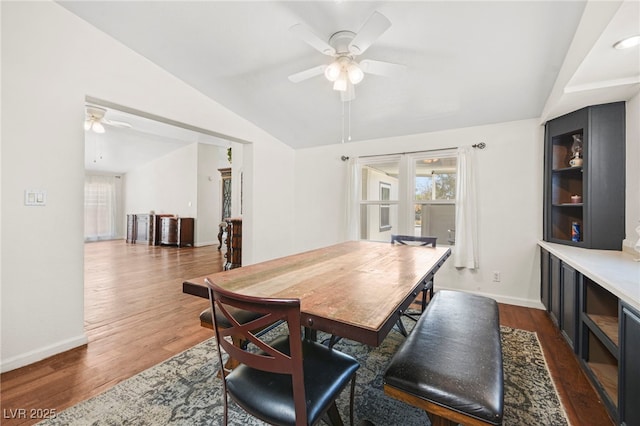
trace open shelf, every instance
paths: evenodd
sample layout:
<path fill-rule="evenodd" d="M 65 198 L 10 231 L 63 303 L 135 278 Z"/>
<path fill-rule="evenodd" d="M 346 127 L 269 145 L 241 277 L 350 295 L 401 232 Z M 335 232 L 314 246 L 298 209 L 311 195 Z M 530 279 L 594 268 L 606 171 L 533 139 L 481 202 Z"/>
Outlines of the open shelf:
<path fill-rule="evenodd" d="M 578 244 L 583 241 L 583 232 L 581 231 L 579 241 L 572 241 L 572 223 L 577 222 L 582 231 L 583 228 L 583 211 L 582 206 L 570 207 L 563 205 L 553 205 L 551 209 L 552 222 L 551 225 L 551 238 L 554 240 L 559 240 Z"/>
<path fill-rule="evenodd" d="M 583 203 L 571 203 L 571 197 L 575 195 L 583 196 L 584 189 L 583 172 L 582 166 L 576 167 L 569 166 L 569 161 L 572 157 L 573 134 L 583 136 L 582 128 L 574 131 L 554 137 L 552 141 L 552 156 L 551 161 L 552 165 L 551 180 L 551 239 L 567 242 L 578 245 L 583 241 L 582 231 L 583 227 Z M 578 224 L 580 230 L 578 240 L 574 241 L 572 237 L 572 230 L 574 222 Z"/>
<path fill-rule="evenodd" d="M 574 167 L 569 164 L 573 156 L 572 147 L 574 143 L 574 135 L 578 135 L 584 145 L 584 132 L 582 128 L 578 128 L 560 135 L 555 135 L 552 139 L 552 159 L 551 166 L 553 171 L 560 171 L 576 169 L 581 169 L 581 167 Z M 584 150 L 584 146 L 581 148 Z"/>
<path fill-rule="evenodd" d="M 608 338 L 609 342 L 604 342 L 611 345 L 617 357 L 618 343 L 619 316 L 618 303 L 618 298 L 611 293 L 600 286 L 587 277 L 585 277 L 583 282 L 584 288 L 584 313 L 591 323 L 586 325 L 597 327 L 594 331 L 598 335 L 598 331 Z"/>
<path fill-rule="evenodd" d="M 601 389 L 601 393 L 604 393 L 609 400 L 608 402 L 616 408 L 618 404 L 618 361 L 609 351 L 599 339 L 589 329 L 588 334 L 587 345 L 588 351 L 585 355 L 585 362 Z"/>
<path fill-rule="evenodd" d="M 616 347 L 619 346 L 618 323 L 618 316 L 612 316 L 592 314 L 588 316 L 593 322 L 612 342 Z"/>

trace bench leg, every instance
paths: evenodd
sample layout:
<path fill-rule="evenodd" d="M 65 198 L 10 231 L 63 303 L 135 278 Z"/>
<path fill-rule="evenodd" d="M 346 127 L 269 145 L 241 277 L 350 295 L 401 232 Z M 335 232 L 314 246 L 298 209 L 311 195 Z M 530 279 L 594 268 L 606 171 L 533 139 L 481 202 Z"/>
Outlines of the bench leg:
<path fill-rule="evenodd" d="M 446 418 L 438 416 L 438 415 L 431 413 L 427 411 L 428 412 L 426 412 L 430 420 L 432 426 L 458 426 L 458 423 L 450 420 Z"/>

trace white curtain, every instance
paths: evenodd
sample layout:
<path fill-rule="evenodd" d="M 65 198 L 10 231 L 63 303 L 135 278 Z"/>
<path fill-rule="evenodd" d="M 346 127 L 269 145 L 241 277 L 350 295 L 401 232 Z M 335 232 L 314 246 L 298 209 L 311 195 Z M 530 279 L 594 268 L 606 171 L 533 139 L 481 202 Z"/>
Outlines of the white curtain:
<path fill-rule="evenodd" d="M 85 194 L 84 207 L 85 241 L 93 241 L 119 238 L 118 216 L 120 195 L 120 176 L 85 175 Z"/>
<path fill-rule="evenodd" d="M 455 244 L 453 248 L 453 256 L 454 266 L 458 268 L 464 268 L 475 269 L 479 268 L 478 255 L 477 216 L 477 205 L 475 183 L 475 154 L 473 149 L 469 147 L 462 147 L 458 149 L 457 170 L 456 203 L 456 213 Z"/>

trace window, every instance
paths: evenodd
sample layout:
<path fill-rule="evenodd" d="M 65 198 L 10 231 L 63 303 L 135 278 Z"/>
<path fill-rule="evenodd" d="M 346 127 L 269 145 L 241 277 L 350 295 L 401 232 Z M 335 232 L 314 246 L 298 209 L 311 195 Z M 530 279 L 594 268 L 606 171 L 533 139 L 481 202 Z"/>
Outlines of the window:
<path fill-rule="evenodd" d="M 380 204 L 380 226 L 379 231 L 389 231 L 392 227 L 390 221 L 390 204 Z M 380 182 L 380 201 L 390 201 L 391 186 L 389 183 Z"/>
<path fill-rule="evenodd" d="M 456 166 L 456 156 L 442 157 L 425 156 L 413 160 L 413 178 L 414 236 L 437 236 L 439 244 L 453 243 L 455 224 Z"/>
<path fill-rule="evenodd" d="M 359 239 L 380 241 L 389 240 L 392 232 L 398 232 L 398 207 L 399 185 L 398 175 L 399 167 L 399 158 L 386 158 L 375 159 L 359 164 L 359 175 L 360 179 L 359 190 L 359 205 L 360 213 L 359 218 L 360 226 Z"/>
<path fill-rule="evenodd" d="M 85 241 L 93 241 L 119 238 L 122 234 L 119 224 L 120 220 L 119 211 L 121 203 L 121 182 L 119 176 L 110 176 L 88 175 L 85 178 L 84 220 L 85 236 Z"/>
<path fill-rule="evenodd" d="M 438 245 L 452 243 L 455 224 L 456 173 L 457 161 L 456 153 L 452 151 L 430 152 L 366 158 L 362 158 L 356 161 L 359 198 L 356 202 L 359 206 L 359 239 L 390 242 L 391 234 L 406 234 L 420 236 L 434 236 L 438 238 Z"/>

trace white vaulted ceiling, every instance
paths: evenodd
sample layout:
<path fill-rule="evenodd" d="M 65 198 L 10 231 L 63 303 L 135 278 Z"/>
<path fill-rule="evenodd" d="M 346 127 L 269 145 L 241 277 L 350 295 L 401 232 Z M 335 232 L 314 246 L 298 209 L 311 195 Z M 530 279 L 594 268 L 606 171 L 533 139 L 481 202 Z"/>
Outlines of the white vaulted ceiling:
<path fill-rule="evenodd" d="M 392 25 L 359 59 L 373 59 L 407 65 L 406 73 L 398 79 L 369 75 L 356 87 L 356 99 L 350 104 L 352 140 L 363 140 L 540 117 L 560 72 L 585 9 L 585 1 L 514 1 L 378 2 L 356 1 L 289 2 L 199 1 L 140 2 L 122 1 L 60 1 L 61 5 L 194 87 L 206 95 L 257 125 L 292 147 L 301 148 L 341 142 L 343 105 L 338 94 L 322 75 L 295 84 L 288 80 L 288 75 L 332 61 L 288 31 L 293 24 L 302 23 L 326 41 L 338 30 L 358 31 L 372 13 L 378 11 L 388 18 Z M 619 65 L 607 39 L 608 27 L 595 36 L 591 47 L 585 50 L 584 64 L 575 66 L 565 85 L 578 88 L 582 98 L 591 80 L 610 81 L 640 74 L 640 65 L 631 58 Z M 640 20 L 628 19 L 622 23 L 629 31 L 640 32 Z M 631 82 L 619 96 L 627 96 L 639 86 Z M 606 52 L 607 62 L 598 64 L 598 48 Z M 562 92 L 558 102 L 571 102 L 570 94 Z M 637 13 L 637 1 L 630 1 L 631 9 L 626 15 Z M 564 108 L 555 105 L 549 109 L 549 115 Z"/>

